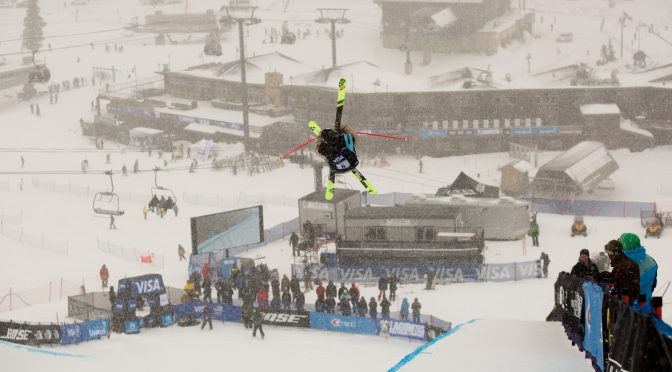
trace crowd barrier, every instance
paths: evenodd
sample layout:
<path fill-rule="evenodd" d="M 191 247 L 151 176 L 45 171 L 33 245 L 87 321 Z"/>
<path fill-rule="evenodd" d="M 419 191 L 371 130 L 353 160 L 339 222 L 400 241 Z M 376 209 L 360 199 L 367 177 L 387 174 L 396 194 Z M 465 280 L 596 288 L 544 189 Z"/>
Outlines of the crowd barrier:
<path fill-rule="evenodd" d="M 526 199 L 530 204 L 530 208 L 533 212 L 566 215 L 601 216 L 614 217 L 633 217 L 640 218 L 641 211 L 653 211 L 656 203 L 650 202 L 612 201 L 600 200 L 566 200 L 535 198 L 531 197 Z"/>
<path fill-rule="evenodd" d="M 644 311 L 634 306 L 630 306 L 610 295 L 608 286 L 592 282 L 572 276 L 565 272 L 561 272 L 555 284 L 555 306 L 546 321 L 561 321 L 570 340 L 586 353 L 586 357 L 590 358 L 596 371 L 627 371 L 631 372 L 668 371 L 672 370 L 672 328 L 649 311 Z"/>
<path fill-rule="evenodd" d="M 82 285 L 71 282 L 61 278 L 60 280 L 52 281 L 47 284 L 41 286 L 28 289 L 18 292 L 11 290 L 0 297 L 0 312 L 11 311 L 30 306 L 49 302 L 62 300 L 72 295 L 80 294 L 82 290 Z"/>
<path fill-rule="evenodd" d="M 46 250 L 60 254 L 68 255 L 69 251 L 69 241 L 60 241 L 49 238 L 43 234 L 34 234 L 27 231 L 23 228 L 10 227 L 6 224 L 2 224 L 0 227 L 0 235 L 1 235 L 18 242 L 32 247 Z"/>
<path fill-rule="evenodd" d="M 139 251 L 134 247 L 132 248 L 126 247 L 97 239 L 97 249 L 104 252 L 111 254 L 126 261 L 133 262 L 145 263 L 157 268 L 164 268 L 165 262 L 165 255 L 147 251 Z"/>
<path fill-rule="evenodd" d="M 5 341 L 17 344 L 34 346 L 51 345 L 64 345 L 84 342 L 105 337 L 109 338 L 110 334 L 109 320 L 104 319 L 71 324 L 48 324 L 7 321 L 0 321 L 0 338 Z"/>
<path fill-rule="evenodd" d="M 19 225 L 23 223 L 23 213 L 21 212 L 17 214 L 0 213 L 0 225 Z"/>
<path fill-rule="evenodd" d="M 447 331 L 451 328 L 451 323 L 432 316 L 424 316 L 421 323 L 416 323 L 390 318 L 379 318 L 373 319 L 368 317 L 346 316 L 338 314 L 308 311 L 269 309 L 262 310 L 263 316 L 262 324 L 285 327 L 302 328 L 360 334 L 376 335 L 386 337 L 399 337 L 423 341 L 427 340 L 429 329 L 436 336 Z M 233 322 L 242 322 L 242 312 L 240 307 L 236 306 L 210 303 L 212 310 L 212 319 Z M 189 316 L 196 318 L 202 318 L 205 301 L 193 301 L 185 304 L 174 305 L 176 319 Z"/>
<path fill-rule="evenodd" d="M 443 284 L 479 281 L 496 282 L 515 281 L 542 277 L 542 269 L 540 260 L 522 262 L 491 264 L 445 265 L 338 265 L 333 267 L 322 265 L 308 265 L 311 276 L 314 280 L 341 282 L 376 283 L 380 277 L 389 277 L 394 274 L 402 283 L 425 283 L 428 273 L 433 272 L 436 283 Z M 302 281 L 306 272 L 306 264 L 292 264 L 292 273 Z"/>

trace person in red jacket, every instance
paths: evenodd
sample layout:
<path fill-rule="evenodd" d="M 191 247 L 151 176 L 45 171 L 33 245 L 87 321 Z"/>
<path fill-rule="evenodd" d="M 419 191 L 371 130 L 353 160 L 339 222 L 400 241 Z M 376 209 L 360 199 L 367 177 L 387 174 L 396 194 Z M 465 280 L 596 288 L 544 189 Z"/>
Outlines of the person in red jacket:
<path fill-rule="evenodd" d="M 208 263 L 205 263 L 203 267 L 202 268 L 202 275 L 204 280 L 210 278 L 210 268 Z"/>
<path fill-rule="evenodd" d="M 321 281 L 318 284 L 318 286 L 315 291 L 319 299 L 320 299 L 323 301 L 325 300 L 325 296 L 326 290 L 323 285 Z"/>
<path fill-rule="evenodd" d="M 103 264 L 101 268 L 99 273 L 103 288 L 107 288 L 108 281 L 109 277 L 109 272 L 105 264 Z"/>
<path fill-rule="evenodd" d="M 261 289 L 257 294 L 256 298 L 258 306 L 261 310 L 266 309 L 269 307 L 269 300 L 268 302 L 269 295 L 268 291 L 265 289 Z"/>
<path fill-rule="evenodd" d="M 359 289 L 354 282 L 353 282 L 350 289 L 349 290 L 350 299 L 352 303 L 352 308 L 355 310 L 359 301 L 360 294 L 360 290 Z"/>

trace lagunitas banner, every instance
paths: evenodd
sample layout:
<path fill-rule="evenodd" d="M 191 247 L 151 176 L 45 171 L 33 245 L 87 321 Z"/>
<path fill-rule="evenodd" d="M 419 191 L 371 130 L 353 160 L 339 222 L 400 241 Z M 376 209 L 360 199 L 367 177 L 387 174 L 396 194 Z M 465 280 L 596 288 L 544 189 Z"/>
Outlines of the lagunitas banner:
<path fill-rule="evenodd" d="M 327 266 L 311 265 L 312 278 L 324 281 L 333 280 L 339 282 L 376 282 L 381 276 L 389 277 L 394 274 L 402 283 L 420 283 L 425 281 L 428 273 L 433 271 L 436 282 L 447 283 L 458 283 L 470 281 L 494 281 L 499 282 L 538 278 L 542 276 L 540 260 L 515 263 L 489 264 L 457 265 L 340 265 L 332 269 L 330 277 L 330 270 Z M 293 273 L 301 279 L 304 274 L 304 265 L 293 265 Z"/>
<path fill-rule="evenodd" d="M 308 312 L 304 311 L 298 311 L 276 310 L 267 309 L 262 311 L 263 317 L 263 324 L 268 325 L 309 328 L 310 326 L 310 316 Z"/>
<path fill-rule="evenodd" d="M 422 340 L 426 340 L 426 328 L 424 324 L 410 322 L 385 318 L 379 320 L 379 335 L 384 336 L 388 336 L 401 337 Z"/>
<path fill-rule="evenodd" d="M 60 325 L 54 324 L 34 324 L 11 322 L 4 322 L 0 322 L 0 340 L 25 345 L 42 345 L 59 344 L 61 339 Z"/>

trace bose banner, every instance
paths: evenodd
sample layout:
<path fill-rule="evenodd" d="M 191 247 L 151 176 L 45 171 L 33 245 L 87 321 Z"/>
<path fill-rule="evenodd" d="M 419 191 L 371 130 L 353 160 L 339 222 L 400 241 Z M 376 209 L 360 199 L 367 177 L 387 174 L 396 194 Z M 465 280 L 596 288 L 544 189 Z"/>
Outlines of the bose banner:
<path fill-rule="evenodd" d="M 60 344 L 61 337 L 60 326 L 55 324 L 32 324 L 0 321 L 0 340 L 19 344 L 40 346 L 38 345 Z"/>
<path fill-rule="evenodd" d="M 310 329 L 316 329 L 351 333 L 377 335 L 378 333 L 378 325 L 376 320 L 368 318 L 358 317 L 350 317 L 334 314 L 315 312 L 310 312 Z"/>
<path fill-rule="evenodd" d="M 275 310 L 267 309 L 262 311 L 263 317 L 263 324 L 268 325 L 310 328 L 310 317 L 308 312 L 302 311 Z"/>
<path fill-rule="evenodd" d="M 424 324 L 415 323 L 407 321 L 401 321 L 387 318 L 379 320 L 379 334 L 382 336 L 388 336 L 410 338 L 424 341 L 426 338 L 426 330 Z"/>
<path fill-rule="evenodd" d="M 62 345 L 73 344 L 101 338 L 102 337 L 109 337 L 110 333 L 109 322 L 108 318 L 99 320 L 88 321 L 83 323 L 67 324 L 63 324 L 61 327 L 61 336 L 62 334 L 61 343 Z"/>

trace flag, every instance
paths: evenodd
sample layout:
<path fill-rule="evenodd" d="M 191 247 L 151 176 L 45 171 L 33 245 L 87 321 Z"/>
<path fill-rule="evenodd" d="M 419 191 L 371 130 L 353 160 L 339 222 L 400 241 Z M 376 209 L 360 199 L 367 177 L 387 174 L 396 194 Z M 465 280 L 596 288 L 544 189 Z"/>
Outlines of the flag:
<path fill-rule="evenodd" d="M 634 18 L 629 15 L 624 11 L 623 12 L 623 18 L 631 21 L 634 20 L 632 19 Z"/>
<path fill-rule="evenodd" d="M 152 263 L 152 256 L 150 255 L 141 255 L 140 258 L 141 262 L 144 263 Z"/>

